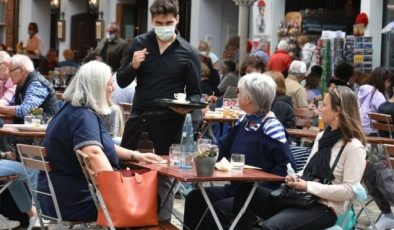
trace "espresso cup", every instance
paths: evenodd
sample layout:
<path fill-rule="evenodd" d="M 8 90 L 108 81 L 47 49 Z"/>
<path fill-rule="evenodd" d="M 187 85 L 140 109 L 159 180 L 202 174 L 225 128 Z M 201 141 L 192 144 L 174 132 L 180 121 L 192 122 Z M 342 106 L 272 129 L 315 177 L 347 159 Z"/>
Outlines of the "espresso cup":
<path fill-rule="evenodd" d="M 177 101 L 185 101 L 186 99 L 186 94 L 184 93 L 176 93 L 175 92 L 174 97 Z"/>

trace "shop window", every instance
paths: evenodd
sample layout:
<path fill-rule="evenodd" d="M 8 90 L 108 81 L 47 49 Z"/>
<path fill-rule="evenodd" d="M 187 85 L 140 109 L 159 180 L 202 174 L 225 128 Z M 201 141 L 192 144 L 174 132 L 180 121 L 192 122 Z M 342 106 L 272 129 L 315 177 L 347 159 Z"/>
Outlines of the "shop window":
<path fill-rule="evenodd" d="M 302 31 L 304 33 L 310 34 L 316 33 L 320 34 L 324 30 L 340 30 L 345 32 L 348 34 L 352 33 L 354 21 L 356 16 L 360 10 L 360 0 L 329 0 L 325 1 L 307 0 L 286 0 L 286 5 L 285 9 L 286 13 L 293 11 L 301 12 L 303 16 Z"/>

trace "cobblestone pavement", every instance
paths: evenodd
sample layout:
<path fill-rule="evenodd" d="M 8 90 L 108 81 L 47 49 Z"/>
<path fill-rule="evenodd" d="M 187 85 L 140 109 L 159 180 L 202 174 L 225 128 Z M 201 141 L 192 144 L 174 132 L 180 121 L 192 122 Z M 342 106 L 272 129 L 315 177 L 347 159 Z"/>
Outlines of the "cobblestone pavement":
<path fill-rule="evenodd" d="M 366 216 L 364 211 L 363 211 L 360 216 L 360 217 L 357 222 L 356 229 L 362 230 L 367 229 L 368 229 L 369 223 L 367 216 Z M 380 212 L 375 203 L 373 202 L 367 206 L 368 212 L 374 221 L 376 221 L 380 213 Z M 184 199 L 175 199 L 174 205 L 174 209 L 178 212 L 183 214 L 184 208 Z M 182 224 L 173 216 L 171 223 L 173 224 L 180 229 L 182 229 Z M 356 201 L 355 200 L 354 205 L 355 213 L 357 214 L 361 208 L 361 205 Z"/>

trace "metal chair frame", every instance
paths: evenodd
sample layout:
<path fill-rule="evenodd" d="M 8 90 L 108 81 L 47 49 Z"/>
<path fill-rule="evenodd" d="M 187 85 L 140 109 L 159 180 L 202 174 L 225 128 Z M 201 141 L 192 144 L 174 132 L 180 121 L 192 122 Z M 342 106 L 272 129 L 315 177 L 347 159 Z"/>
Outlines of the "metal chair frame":
<path fill-rule="evenodd" d="M 56 221 L 59 229 L 65 229 L 64 221 L 63 221 L 58 203 L 52 182 L 49 173 L 51 171 L 51 167 L 49 163 L 45 158 L 47 154 L 45 147 L 22 144 L 17 144 L 17 147 L 20 158 L 24 166 L 25 173 L 27 177 L 28 187 L 32 195 L 33 200 L 36 205 L 38 215 L 41 227 L 41 230 L 45 229 L 43 221 L 44 217 L 48 219 Z M 28 174 L 27 169 L 29 168 L 39 170 L 44 172 L 47 178 L 49 190 L 49 193 L 41 191 L 37 189 L 33 189 L 31 180 Z M 39 203 L 37 197 L 38 193 L 39 194 L 51 197 L 56 213 L 56 217 L 54 217 L 43 214 Z M 31 228 L 34 226 L 30 226 L 30 230 Z"/>
<path fill-rule="evenodd" d="M 95 177 L 96 177 L 95 173 L 92 168 L 89 157 L 83 152 L 77 149 L 76 154 L 79 162 L 88 184 L 91 195 L 95 203 L 97 208 L 101 207 L 102 210 L 109 226 L 109 229 L 114 230 L 115 230 L 113 223 L 108 210 L 106 206 L 105 202 L 100 192 L 97 188 L 97 183 Z"/>

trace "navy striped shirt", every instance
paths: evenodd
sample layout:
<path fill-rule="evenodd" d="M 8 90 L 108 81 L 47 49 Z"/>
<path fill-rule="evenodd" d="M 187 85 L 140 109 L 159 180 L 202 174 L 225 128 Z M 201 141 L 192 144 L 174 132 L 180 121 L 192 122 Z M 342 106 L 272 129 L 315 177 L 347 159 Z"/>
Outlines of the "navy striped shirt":
<path fill-rule="evenodd" d="M 250 131 L 257 131 L 260 127 L 263 122 L 266 121 L 262 129 L 264 133 L 274 139 L 279 141 L 283 143 L 287 143 L 287 141 L 285 131 L 282 124 L 277 120 L 274 115 L 269 113 L 268 115 L 264 117 L 261 121 L 256 123 L 251 126 L 250 127 L 250 122 L 247 121 L 245 126 L 245 130 Z M 246 115 L 245 115 L 239 119 L 236 123 L 235 125 L 237 125 L 242 122 L 246 119 Z M 276 119 L 269 119 L 271 118 L 275 118 Z"/>

